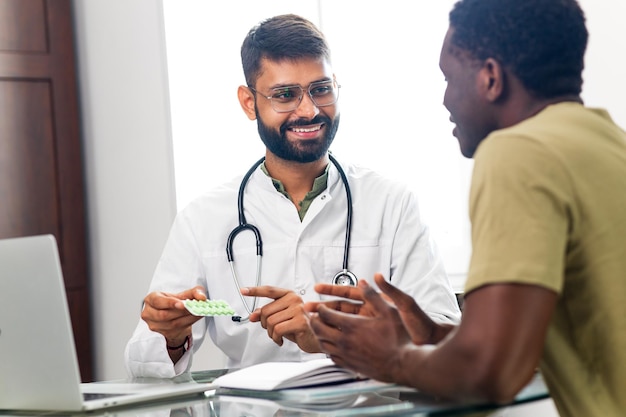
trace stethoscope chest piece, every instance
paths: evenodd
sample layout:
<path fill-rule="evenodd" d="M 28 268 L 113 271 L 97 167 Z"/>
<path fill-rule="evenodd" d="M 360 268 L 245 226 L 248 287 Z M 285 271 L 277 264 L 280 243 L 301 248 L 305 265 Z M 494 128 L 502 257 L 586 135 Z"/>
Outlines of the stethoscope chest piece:
<path fill-rule="evenodd" d="M 345 286 L 357 286 L 358 280 L 356 276 L 351 272 L 347 270 L 342 270 L 335 275 L 332 280 L 332 284 L 336 285 Z"/>

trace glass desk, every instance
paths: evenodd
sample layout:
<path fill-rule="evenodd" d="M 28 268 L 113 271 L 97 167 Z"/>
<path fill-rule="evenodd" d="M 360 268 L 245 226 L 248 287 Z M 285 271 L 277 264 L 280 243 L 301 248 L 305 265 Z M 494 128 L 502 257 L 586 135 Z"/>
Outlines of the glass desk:
<path fill-rule="evenodd" d="M 477 416 L 486 415 L 506 406 L 491 404 L 478 404 L 458 403 L 440 400 L 408 388 L 391 385 L 380 386 L 363 381 L 353 383 L 336 385 L 334 389 L 323 388 L 319 389 L 311 388 L 259 393 L 253 397 L 247 396 L 242 392 L 221 389 L 208 391 L 203 395 L 196 395 L 126 407 L 113 408 L 101 411 L 82 413 L 37 412 L 32 413 L 0 411 L 0 416 L 61 416 L 154 417 L 268 417 L 387 416 Z M 549 394 L 540 373 L 536 373 L 531 381 L 517 396 L 514 405 L 548 398 Z M 209 382 L 228 371 L 222 370 L 193 372 L 190 377 L 200 383 Z M 152 382 L 155 380 L 141 379 L 134 382 Z"/>

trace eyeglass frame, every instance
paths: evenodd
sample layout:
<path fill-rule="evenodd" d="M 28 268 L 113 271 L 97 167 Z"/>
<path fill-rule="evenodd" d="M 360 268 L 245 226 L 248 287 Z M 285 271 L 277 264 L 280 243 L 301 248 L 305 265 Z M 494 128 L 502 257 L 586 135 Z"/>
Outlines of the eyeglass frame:
<path fill-rule="evenodd" d="M 307 86 L 306 91 L 314 105 L 317 107 L 325 107 L 333 105 L 337 103 L 339 96 L 339 90 L 341 87 L 335 79 L 330 80 L 314 81 Z M 315 98 L 311 95 L 311 87 L 317 85 L 321 85 L 328 83 L 336 85 L 336 93 L 334 101 L 330 103 L 321 105 L 317 103 Z M 274 96 L 271 95 L 267 96 L 263 94 L 252 86 L 248 86 L 249 89 L 260 96 L 270 101 L 272 109 L 278 113 L 288 113 L 297 109 L 301 103 L 304 96 L 305 89 L 300 84 L 294 84 L 292 85 L 287 85 L 273 88 L 272 90 L 287 89 L 295 89 L 296 87 L 300 89 L 301 93 L 298 98 L 297 102 L 294 102 L 295 106 L 291 109 L 287 110 L 280 110 L 276 109 L 274 101 Z"/>

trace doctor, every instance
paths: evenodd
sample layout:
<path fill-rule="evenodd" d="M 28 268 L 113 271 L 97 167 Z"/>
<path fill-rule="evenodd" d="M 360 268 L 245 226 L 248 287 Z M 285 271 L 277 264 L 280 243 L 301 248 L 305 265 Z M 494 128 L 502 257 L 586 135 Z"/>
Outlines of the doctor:
<path fill-rule="evenodd" d="M 242 62 L 247 85 L 238 87 L 238 99 L 248 119 L 257 121 L 259 135 L 266 146 L 265 160 L 242 182 L 242 176 L 199 197 L 177 215 L 151 283 L 139 323 L 125 350 L 126 367 L 131 376 L 173 377 L 190 369 L 193 352 L 198 349 L 207 335 L 228 357 L 228 367 L 240 367 L 267 361 L 301 361 L 324 356 L 309 324 L 309 315 L 303 310 L 304 302 L 321 300 L 314 290 L 315 283 L 329 283 L 348 259 L 348 269 L 357 277 L 371 277 L 377 272 L 385 274 L 393 284 L 414 297 L 434 321 L 455 324 L 460 318 L 460 312 L 441 260 L 420 217 L 415 196 L 402 184 L 388 180 L 367 169 L 344 164 L 341 172 L 329 159 L 329 149 L 340 122 L 338 102 L 340 87 L 331 66 L 330 52 L 323 34 L 309 21 L 294 15 L 283 15 L 268 19 L 248 32 L 241 49 Z M 188 314 L 181 299 L 225 299 L 239 315 L 250 318 L 235 323 L 230 317 L 201 318 Z M 239 206 L 247 222 L 258 228 L 263 245 L 262 261 L 259 265 L 253 232 L 243 231 L 232 243 L 234 275 L 231 270 L 225 247 L 230 233 L 240 223 Z M 349 257 L 345 247 L 348 230 L 350 234 Z M 244 204 L 237 205 L 240 187 Z M 344 170 L 348 187 L 341 178 Z M 347 222 L 351 204 L 351 221 Z"/>

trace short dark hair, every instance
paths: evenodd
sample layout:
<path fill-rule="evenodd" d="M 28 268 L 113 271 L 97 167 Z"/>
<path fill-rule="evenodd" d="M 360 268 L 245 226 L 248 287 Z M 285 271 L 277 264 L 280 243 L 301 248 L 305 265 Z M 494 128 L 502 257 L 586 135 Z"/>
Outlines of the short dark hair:
<path fill-rule="evenodd" d="M 584 58 L 588 37 L 584 14 L 576 0 L 460 0 L 454 6 L 449 15 L 450 25 L 454 31 L 451 40 L 452 44 L 467 52 L 473 57 L 480 60 L 491 58 L 495 59 L 517 77 L 529 92 L 540 98 L 551 98 L 561 95 L 574 94 L 579 95 L 582 89 L 582 72 L 584 68 Z"/>
<path fill-rule="evenodd" d="M 247 84 L 253 87 L 259 75 L 262 60 L 267 59 L 278 62 L 284 60 L 296 60 L 304 58 L 323 58 L 330 61 L 330 49 L 322 32 L 310 21 L 294 14 L 285 14 L 266 19 L 250 30 L 243 42 L 241 49 L 241 56 L 244 74 Z"/>

